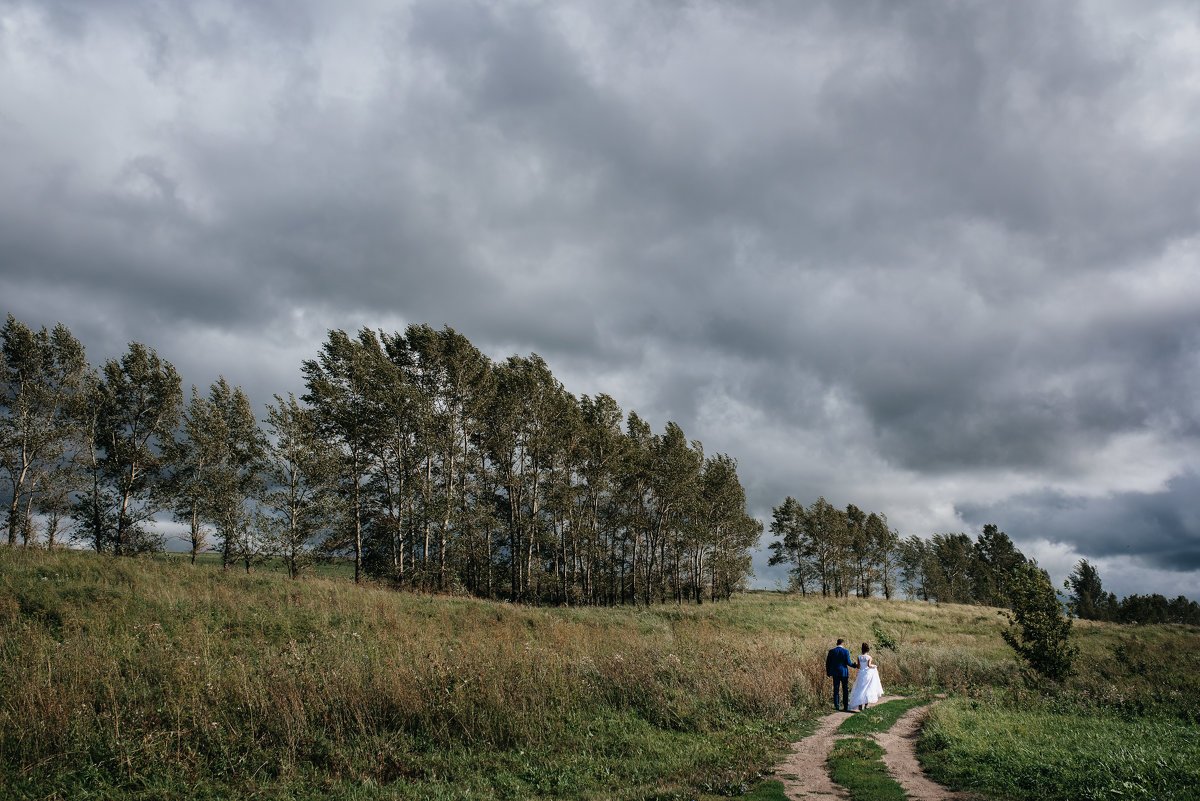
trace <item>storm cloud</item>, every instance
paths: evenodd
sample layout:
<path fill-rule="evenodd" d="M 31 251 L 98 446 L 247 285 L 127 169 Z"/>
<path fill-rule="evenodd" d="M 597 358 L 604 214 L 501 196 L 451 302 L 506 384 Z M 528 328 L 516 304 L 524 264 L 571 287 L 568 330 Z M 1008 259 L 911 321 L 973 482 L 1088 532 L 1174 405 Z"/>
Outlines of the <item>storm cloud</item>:
<path fill-rule="evenodd" d="M 0 308 L 35 326 L 65 321 L 100 362 L 136 339 L 152 346 L 202 388 L 222 373 L 260 402 L 300 386 L 299 366 L 333 328 L 451 325 L 494 358 L 537 351 L 575 394 L 607 392 L 660 428 L 673 419 L 709 451 L 734 455 L 758 517 L 790 495 L 884 512 L 902 535 L 968 531 L 993 521 L 1061 579 L 1078 557 L 1097 560 L 1110 590 L 1200 595 L 1200 448 L 1200 12 L 1190 3 L 727 3 L 349 2 L 163 3 L 0 0 Z"/>

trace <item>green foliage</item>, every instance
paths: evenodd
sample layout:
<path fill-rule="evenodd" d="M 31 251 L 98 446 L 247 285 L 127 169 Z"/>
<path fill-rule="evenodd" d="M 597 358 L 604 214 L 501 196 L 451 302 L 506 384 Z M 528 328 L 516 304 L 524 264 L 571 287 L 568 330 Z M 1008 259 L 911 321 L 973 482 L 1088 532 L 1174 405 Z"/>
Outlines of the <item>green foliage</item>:
<path fill-rule="evenodd" d="M 69 493 L 77 488 L 71 469 L 75 452 L 79 450 L 78 412 L 88 373 L 83 347 L 60 322 L 51 332 L 44 328 L 36 332 L 9 314 L 0 332 L 0 486 L 9 503 L 4 516 L 8 545 L 14 545 L 19 537 L 26 546 L 35 541 L 33 515 L 40 511 L 56 522 L 68 507 Z M 56 524 L 47 531 L 51 542 L 57 533 Z"/>
<path fill-rule="evenodd" d="M 1008 617 L 1010 627 L 1002 632 L 1002 637 L 1037 674 L 1056 681 L 1066 679 L 1073 671 L 1073 662 L 1080 649 L 1070 643 L 1072 621 L 1064 613 L 1054 589 L 1045 573 L 1034 565 L 1026 564 L 1015 568 L 1011 576 L 1009 591 L 1012 607 Z"/>
<path fill-rule="evenodd" d="M 226 566 L 282 556 L 296 577 L 314 550 L 329 558 L 353 558 L 355 580 L 384 580 L 395 586 L 529 602 L 601 605 L 727 600 L 745 587 L 762 524 L 748 514 L 735 460 L 727 454 L 709 455 L 673 421 L 657 436 L 631 411 L 623 434 L 621 409 L 609 395 L 575 398 L 536 354 L 494 363 L 456 330 L 413 324 L 402 333 L 330 331 L 317 356 L 302 363 L 306 405 L 277 397 L 267 416 L 276 441 L 269 445 L 244 393 L 219 377 L 205 398 L 196 388 L 185 411 L 177 371 L 140 342 L 95 373 L 65 326 L 36 333 L 9 316 L 0 351 L 0 488 L 6 482 L 8 544 L 38 542 L 39 513 L 48 545 L 73 517 L 75 539 L 120 556 L 160 551 L 165 544 L 157 514 L 169 508 L 188 528 L 194 562 L 214 535 Z"/>
<path fill-rule="evenodd" d="M 865 738 L 856 737 L 835 741 L 828 760 L 830 776 L 835 783 L 846 788 L 852 801 L 904 801 L 907 797 L 899 784 L 890 777 L 882 760 L 883 749 L 873 741 Z"/>
<path fill-rule="evenodd" d="M 881 648 L 893 651 L 898 649 L 898 641 L 882 627 L 879 621 L 872 621 L 872 632 L 875 643 Z"/>
<path fill-rule="evenodd" d="M 170 464 L 167 453 L 181 415 L 182 400 L 180 378 L 174 367 L 145 345 L 134 342 L 120 359 L 107 359 L 89 393 L 83 414 L 89 441 L 88 472 L 91 486 L 79 499 L 74 510 L 84 537 L 99 551 L 108 551 L 117 555 L 135 554 L 162 549 L 161 537 L 151 522 L 166 500 L 160 490 Z"/>
<path fill-rule="evenodd" d="M 1087 559 L 1081 559 L 1067 579 L 1066 587 L 1071 590 L 1070 609 L 1075 616 L 1088 620 L 1112 620 L 1115 614 L 1114 603 L 1116 598 L 1110 598 L 1110 594 L 1105 592 L 1097 569 Z"/>
<path fill-rule="evenodd" d="M 956 699 L 935 706 L 925 724 L 917 749 L 922 765 L 934 779 L 953 788 L 985 791 L 1000 797 L 1082 801 L 1117 798 L 1146 799 L 1195 799 L 1196 764 L 1200 764 L 1200 743 L 1195 726 L 1155 717 L 1124 718 L 1110 713 L 1082 714 L 1070 707 L 1022 695 L 1019 706 L 1007 702 Z"/>

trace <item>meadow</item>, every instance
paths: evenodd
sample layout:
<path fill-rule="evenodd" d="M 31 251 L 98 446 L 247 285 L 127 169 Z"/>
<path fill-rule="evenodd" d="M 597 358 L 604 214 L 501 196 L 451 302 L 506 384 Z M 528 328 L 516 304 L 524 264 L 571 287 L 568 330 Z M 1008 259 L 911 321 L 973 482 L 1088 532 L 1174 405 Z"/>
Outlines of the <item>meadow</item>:
<path fill-rule="evenodd" d="M 408 593 L 315 576 L 294 582 L 275 570 L 244 572 L 172 558 L 117 559 L 93 553 L 0 549 L 0 787 L 15 798 L 586 799 L 713 799 L 755 790 L 785 748 L 828 706 L 823 664 L 833 638 L 895 641 L 897 650 L 877 649 L 883 682 L 891 693 L 948 692 L 927 732 L 923 758 L 944 780 L 1002 797 L 1015 791 L 971 770 L 979 719 L 1025 731 L 1031 724 L 1005 723 L 1004 712 L 1131 721 L 1128 738 L 1139 739 L 1138 721 L 1167 720 L 1182 742 L 1197 733 L 1196 672 L 1181 669 L 1147 682 L 1159 649 L 1185 665 L 1200 654 L 1200 628 L 1078 625 L 1082 675 L 1050 694 L 1033 693 L 999 634 L 1006 622 L 997 609 L 876 599 L 795 598 L 775 593 L 747 593 L 727 603 L 641 608 L 550 608 Z M 1111 749 L 1111 740 L 1095 739 L 1094 749 Z"/>

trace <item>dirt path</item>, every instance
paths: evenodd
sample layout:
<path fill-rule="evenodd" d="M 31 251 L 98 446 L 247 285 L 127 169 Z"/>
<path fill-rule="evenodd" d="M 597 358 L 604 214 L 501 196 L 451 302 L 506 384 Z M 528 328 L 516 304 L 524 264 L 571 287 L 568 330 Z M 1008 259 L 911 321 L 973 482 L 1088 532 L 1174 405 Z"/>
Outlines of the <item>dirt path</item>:
<path fill-rule="evenodd" d="M 889 731 L 875 735 L 875 741 L 886 751 L 883 760 L 889 772 L 913 801 L 951 801 L 962 797 L 931 780 L 921 770 L 915 754 L 915 746 L 921 724 L 930 709 L 927 705 L 908 710 Z"/>
<path fill-rule="evenodd" d="M 815 733 L 792 745 L 792 752 L 776 770 L 777 778 L 783 783 L 788 799 L 848 799 L 844 789 L 834 784 L 827 773 L 826 762 L 835 741 L 846 735 L 837 735 L 837 729 L 849 714 L 842 712 L 835 712 L 822 717 Z M 921 770 L 915 755 L 915 744 L 920 725 L 930 707 L 922 705 L 905 713 L 889 731 L 873 736 L 886 752 L 883 760 L 889 772 L 903 788 L 912 801 L 952 801 L 961 797 L 928 779 Z M 881 698 L 879 704 L 898 699 L 898 695 Z"/>
<path fill-rule="evenodd" d="M 844 790 L 831 781 L 825 764 L 837 736 L 835 731 L 851 713 L 839 712 L 831 713 L 822 718 L 815 733 L 792 745 L 792 752 L 777 770 L 777 774 L 784 787 L 788 797 L 794 799 L 848 799 Z M 878 703 L 894 700 L 898 697 L 883 697 Z"/>

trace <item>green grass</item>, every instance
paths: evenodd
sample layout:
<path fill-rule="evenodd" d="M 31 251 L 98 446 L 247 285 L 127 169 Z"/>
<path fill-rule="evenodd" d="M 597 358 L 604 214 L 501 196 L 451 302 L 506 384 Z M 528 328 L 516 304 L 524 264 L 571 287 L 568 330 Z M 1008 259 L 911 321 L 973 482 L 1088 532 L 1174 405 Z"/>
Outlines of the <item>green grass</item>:
<path fill-rule="evenodd" d="M 777 780 L 769 779 L 762 782 L 755 788 L 751 791 L 741 796 L 742 801 L 790 801 L 785 791 L 783 783 Z"/>
<path fill-rule="evenodd" d="M 747 593 L 728 603 L 642 608 L 547 608 L 354 586 L 344 563 L 294 581 L 272 568 L 221 571 L 214 556 L 193 567 L 181 556 L 136 559 L 0 547 L 0 795 L 17 798 L 448 799 L 713 799 L 743 792 L 771 793 L 772 782 L 758 783 L 787 745 L 805 733 L 826 705 L 825 653 L 839 635 L 854 642 L 885 630 L 897 649 L 880 654 L 881 679 L 894 693 L 1021 687 L 1021 670 L 998 635 L 1004 621 L 994 609 L 871 599 L 796 598 L 774 593 Z M 1195 670 L 1166 673 L 1139 654 L 1160 651 L 1193 660 L 1200 651 L 1200 628 L 1080 626 L 1082 675 L 1055 690 L 1060 705 L 1120 711 L 1127 719 L 1166 713 L 1182 724 L 1200 713 Z"/>
<path fill-rule="evenodd" d="M 301 568 L 300 575 L 301 579 L 311 577 L 331 579 L 353 580 L 354 572 L 354 563 L 351 558 L 331 558 L 311 559 Z M 288 568 L 282 557 L 269 557 L 251 562 L 251 573 L 266 573 L 288 575 Z M 196 567 L 221 569 L 223 565 L 221 553 L 202 552 L 197 554 Z M 153 560 L 190 563 L 191 554 L 187 552 L 163 552 L 145 557 Z M 244 562 L 237 560 L 230 565 L 230 571 L 245 572 Z"/>
<path fill-rule="evenodd" d="M 755 782 L 812 707 L 807 665 L 773 633 L 724 626 L 720 607 L 605 610 L 528 608 L 493 602 L 424 596 L 313 578 L 297 582 L 267 571 L 222 571 L 176 559 L 134 560 L 87 554 L 0 549 L 0 784 L 18 798 L 285 798 L 651 798 L 724 796 Z"/>
<path fill-rule="evenodd" d="M 922 764 L 934 779 L 953 788 L 980 791 L 1005 799 L 1158 799 L 1194 799 L 1199 796 L 1197 767 L 1200 763 L 1200 736 L 1196 726 L 1160 717 L 1125 718 L 1114 714 L 1081 714 L 1060 704 L 1037 702 L 1024 697 L 1019 705 L 957 698 L 933 707 L 917 748 Z"/>
<path fill-rule="evenodd" d="M 839 727 L 840 734 L 855 735 L 869 734 L 888 731 L 903 714 L 911 709 L 928 703 L 927 699 L 920 697 L 913 697 L 888 702 L 884 704 L 872 707 L 848 717 Z"/>
<path fill-rule="evenodd" d="M 831 780 L 847 789 L 852 801 L 905 801 L 906 795 L 898 783 L 889 776 L 882 760 L 884 751 L 878 744 L 868 738 L 854 737 L 836 741 L 828 759 Z"/>

